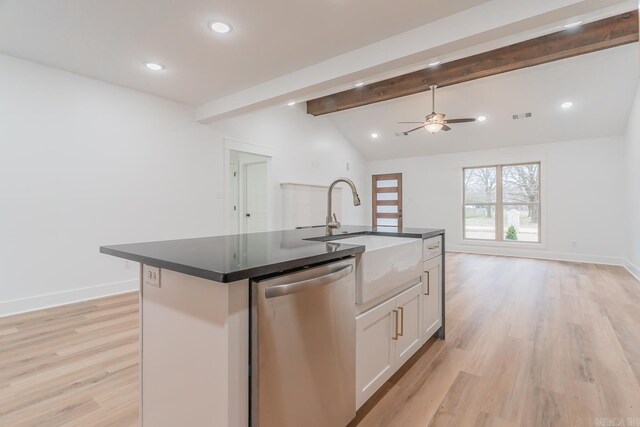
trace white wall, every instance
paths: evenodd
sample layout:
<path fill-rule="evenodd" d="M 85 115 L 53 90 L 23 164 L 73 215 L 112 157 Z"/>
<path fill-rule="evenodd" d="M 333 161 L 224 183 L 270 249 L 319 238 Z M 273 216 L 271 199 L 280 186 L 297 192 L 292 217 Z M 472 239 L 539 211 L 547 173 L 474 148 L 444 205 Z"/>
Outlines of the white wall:
<path fill-rule="evenodd" d="M 403 173 L 404 206 L 404 221 L 406 227 L 441 227 L 446 229 L 449 249 L 463 251 L 610 263 L 620 263 L 623 258 L 627 231 L 622 226 L 625 216 L 625 181 L 622 137 L 575 141 L 511 148 L 372 162 L 372 173 Z M 542 206 L 543 244 L 511 247 L 492 245 L 466 244 L 462 239 L 462 167 L 526 161 L 542 160 Z M 583 215 L 574 213 L 587 212 Z"/>
<path fill-rule="evenodd" d="M 628 211 L 629 225 L 626 233 L 629 239 L 627 249 L 627 266 L 636 276 L 640 278 L 640 87 L 638 87 L 634 106 L 631 112 L 625 140 L 625 155 L 627 163 L 627 171 Z"/>
<path fill-rule="evenodd" d="M 125 261 L 98 253 L 100 245 L 220 234 L 223 197 L 221 160 L 222 144 L 209 127 L 193 122 L 193 109 L 162 99 L 14 58 L 0 55 L 0 302 L 0 315 L 68 302 L 137 288 L 138 267 L 133 263 L 125 270 Z"/>
<path fill-rule="evenodd" d="M 342 192 L 342 224 L 370 224 L 370 178 L 367 161 L 360 154 L 326 117 L 312 117 L 305 113 L 304 104 L 291 107 L 287 106 L 275 107 L 217 122 L 210 125 L 222 139 L 226 138 L 270 149 L 274 153 L 271 165 L 270 202 L 270 229 L 282 229 L 282 205 L 280 183 L 292 183 L 328 186 L 335 178 L 345 176 L 352 179 L 356 185 L 362 201 L 361 206 L 353 207 L 351 193 L 346 187 Z M 350 170 L 346 171 L 348 161 Z"/>
<path fill-rule="evenodd" d="M 0 316 L 135 289 L 137 285 L 138 265 L 98 253 L 99 245 L 217 235 L 224 232 L 224 140 L 230 138 L 268 147 L 273 155 L 270 168 L 272 173 L 269 229 L 281 229 L 282 218 L 279 182 L 328 185 L 337 176 L 350 176 L 358 186 L 364 205 L 354 208 L 347 191 L 343 191 L 343 224 L 366 224 L 369 220 L 369 185 L 368 164 L 327 119 L 308 116 L 300 106 L 268 109 L 208 126 L 194 122 L 193 108 L 134 91 L 0 54 L 0 275 Z"/>

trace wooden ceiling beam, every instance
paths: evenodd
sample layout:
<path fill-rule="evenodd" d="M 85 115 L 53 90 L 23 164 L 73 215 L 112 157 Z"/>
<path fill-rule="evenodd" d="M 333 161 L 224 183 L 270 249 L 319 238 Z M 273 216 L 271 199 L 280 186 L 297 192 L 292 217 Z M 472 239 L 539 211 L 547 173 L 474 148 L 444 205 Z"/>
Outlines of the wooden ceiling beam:
<path fill-rule="evenodd" d="M 307 101 L 307 113 L 316 116 L 358 107 L 430 90 L 428 86 L 434 84 L 443 87 L 555 61 L 602 50 L 639 41 L 638 10 L 629 12 L 576 27 L 461 59 L 442 64 L 436 67 L 427 68 L 353 89 Z"/>

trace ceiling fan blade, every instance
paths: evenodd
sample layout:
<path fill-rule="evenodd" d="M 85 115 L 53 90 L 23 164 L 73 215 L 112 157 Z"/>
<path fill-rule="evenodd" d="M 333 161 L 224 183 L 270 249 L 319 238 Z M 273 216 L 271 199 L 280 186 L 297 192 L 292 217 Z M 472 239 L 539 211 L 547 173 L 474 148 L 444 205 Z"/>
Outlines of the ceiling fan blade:
<path fill-rule="evenodd" d="M 463 119 L 449 119 L 445 121 L 447 124 L 464 123 L 474 122 L 477 120 L 474 118 L 467 118 Z"/>
<path fill-rule="evenodd" d="M 425 124 L 425 123 L 420 121 L 418 122 L 396 122 L 399 124 Z"/>
<path fill-rule="evenodd" d="M 441 130 L 444 131 L 450 131 L 451 129 L 450 127 L 445 124 L 445 126 L 444 124 Z"/>
<path fill-rule="evenodd" d="M 404 131 L 403 134 L 406 136 L 410 133 L 420 129 L 423 129 L 424 127 L 424 123 L 423 125 L 415 128 L 408 131 Z"/>

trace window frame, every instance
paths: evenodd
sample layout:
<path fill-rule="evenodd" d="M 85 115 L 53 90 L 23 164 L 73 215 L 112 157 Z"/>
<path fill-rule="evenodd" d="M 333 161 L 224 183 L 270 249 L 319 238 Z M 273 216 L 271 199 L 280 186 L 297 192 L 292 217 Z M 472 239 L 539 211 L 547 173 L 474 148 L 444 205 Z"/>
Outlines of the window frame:
<path fill-rule="evenodd" d="M 543 245 L 543 223 L 542 168 L 542 160 L 535 160 L 533 161 L 520 161 L 516 162 L 492 164 L 477 166 L 462 166 L 462 240 L 466 243 L 493 243 L 521 245 Z M 468 169 L 485 169 L 488 168 L 496 168 L 496 199 L 495 203 L 487 203 L 482 205 L 491 206 L 495 206 L 495 239 L 468 238 L 466 234 L 466 195 L 465 174 Z M 504 186 L 503 181 L 503 168 L 514 166 L 527 166 L 530 165 L 538 165 L 537 181 L 538 187 L 538 202 L 504 202 L 503 191 Z M 506 240 L 504 237 L 505 232 L 504 227 L 504 206 L 514 206 L 534 205 L 538 206 L 538 241 L 528 241 Z"/>

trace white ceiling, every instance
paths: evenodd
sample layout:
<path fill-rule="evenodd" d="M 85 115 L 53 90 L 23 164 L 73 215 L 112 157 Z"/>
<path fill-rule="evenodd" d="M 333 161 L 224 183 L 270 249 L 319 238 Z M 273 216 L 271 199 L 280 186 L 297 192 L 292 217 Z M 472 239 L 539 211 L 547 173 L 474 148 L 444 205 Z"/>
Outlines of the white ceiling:
<path fill-rule="evenodd" d="M 0 0 L 0 52 L 193 105 L 201 104 L 255 85 L 424 24 L 486 2 L 486 0 L 406 0 L 400 3 L 386 0 L 271 0 L 267 1 L 231 0 L 119 0 L 97 1 L 59 0 Z M 207 23 L 215 19 L 221 19 L 233 24 L 234 32 L 223 36 L 217 35 L 207 28 Z M 167 67 L 163 72 L 153 73 L 142 66 L 143 61 L 159 62 Z"/>
<path fill-rule="evenodd" d="M 415 126 L 397 124 L 398 121 L 421 121 L 431 110 L 430 92 L 418 94 L 328 115 L 329 120 L 369 159 L 383 159 L 435 154 L 618 135 L 624 132 L 640 75 L 639 64 L 638 43 L 633 44 L 440 89 L 436 97 L 436 110 L 447 114 L 447 118 L 487 116 L 487 122 L 452 125 L 452 130 L 433 135 L 419 129 L 408 136 L 396 135 Z M 531 112 L 534 117 L 524 120 L 512 120 L 512 114 Z M 574 107 L 563 111 L 559 105 L 566 100 L 574 102 Z M 373 131 L 381 135 L 376 139 L 370 138 Z"/>
<path fill-rule="evenodd" d="M 562 30 L 565 24 L 579 20 L 590 22 L 638 8 L 636 0 L 491 0 L 482 4 L 359 48 L 240 91 L 211 101 L 196 108 L 195 114 L 197 121 L 210 122 L 270 106 L 285 104 L 292 100 L 302 101 L 352 88 L 356 81 L 374 82 L 423 68 L 435 60 L 450 61 Z"/>

